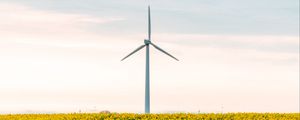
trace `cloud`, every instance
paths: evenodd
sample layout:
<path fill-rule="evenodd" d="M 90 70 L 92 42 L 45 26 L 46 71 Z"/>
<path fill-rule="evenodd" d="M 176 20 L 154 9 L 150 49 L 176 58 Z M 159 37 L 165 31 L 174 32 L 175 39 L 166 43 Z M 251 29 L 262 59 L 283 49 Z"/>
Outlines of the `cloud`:
<path fill-rule="evenodd" d="M 175 44 L 179 46 L 183 46 L 181 45 L 192 47 L 205 47 L 220 48 L 241 49 L 255 50 L 259 51 L 268 52 L 277 52 L 298 53 L 299 45 L 299 37 L 297 36 L 293 36 L 271 35 L 222 35 L 214 34 L 216 35 L 210 34 L 156 34 L 153 39 L 157 39 L 157 41 L 165 42 Z"/>
<path fill-rule="evenodd" d="M 102 25 L 120 21 L 125 20 L 125 18 L 119 16 L 113 17 L 100 17 L 86 14 L 68 13 L 49 11 L 42 10 L 36 9 L 20 4 L 12 3 L 0 2 L 0 41 L 2 47 L 12 47 L 18 44 L 25 45 L 53 47 L 99 47 L 92 42 L 96 40 L 100 40 L 108 39 L 108 37 L 103 35 L 95 34 L 89 31 L 88 27 L 96 25 Z M 111 36 L 109 39 L 113 39 Z"/>
<path fill-rule="evenodd" d="M 8 3 L 0 3 L 0 27 L 1 25 L 0 32 L 1 34 L 6 36 L 18 35 L 30 35 L 39 36 L 49 34 L 55 35 L 59 35 L 63 34 L 66 35 L 82 33 L 86 32 L 84 28 L 89 25 L 99 24 L 103 24 L 125 20 L 121 17 L 101 17 L 84 14 L 69 13 L 65 13 L 50 11 L 46 11 L 34 9 L 30 7 L 24 5 Z"/>

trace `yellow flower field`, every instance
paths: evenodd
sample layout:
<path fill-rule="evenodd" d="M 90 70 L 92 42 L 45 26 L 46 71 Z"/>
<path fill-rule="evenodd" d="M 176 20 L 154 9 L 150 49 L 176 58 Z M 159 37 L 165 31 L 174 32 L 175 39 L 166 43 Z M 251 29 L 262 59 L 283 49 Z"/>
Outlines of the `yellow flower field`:
<path fill-rule="evenodd" d="M 212 113 L 208 114 L 187 114 L 183 113 L 169 114 L 143 114 L 121 113 L 122 114 L 114 113 L 109 114 L 101 113 L 74 113 L 72 114 L 14 114 L 0 115 L 0 120 L 145 120 L 150 119 L 167 120 L 171 119 L 172 120 L 179 120 L 177 119 L 186 120 L 186 119 L 193 120 L 300 120 L 300 113 L 236 113 L 216 114 Z"/>

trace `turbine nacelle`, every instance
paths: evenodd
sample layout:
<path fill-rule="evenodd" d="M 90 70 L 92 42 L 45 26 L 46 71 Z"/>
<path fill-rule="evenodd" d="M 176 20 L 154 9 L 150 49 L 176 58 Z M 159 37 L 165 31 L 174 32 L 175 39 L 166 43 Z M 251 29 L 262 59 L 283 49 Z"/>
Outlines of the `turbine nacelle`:
<path fill-rule="evenodd" d="M 145 46 L 146 45 L 152 44 L 151 43 L 151 41 L 147 39 L 144 39 Z"/>
<path fill-rule="evenodd" d="M 150 46 L 151 45 L 152 46 L 163 53 L 176 60 L 179 61 L 179 60 L 164 50 L 150 41 L 150 40 L 145 39 L 144 41 L 144 45 L 139 46 L 139 47 L 132 52 L 121 60 L 122 62 L 124 60 L 135 53 L 140 50 L 146 46 Z"/>

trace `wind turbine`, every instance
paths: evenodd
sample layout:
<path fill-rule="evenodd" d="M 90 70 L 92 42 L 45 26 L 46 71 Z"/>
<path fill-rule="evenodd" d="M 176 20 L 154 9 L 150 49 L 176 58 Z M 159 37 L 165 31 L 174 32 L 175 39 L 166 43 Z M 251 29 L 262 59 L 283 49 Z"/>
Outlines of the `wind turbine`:
<path fill-rule="evenodd" d="M 144 44 L 139 47 L 132 52 L 121 60 L 122 61 L 124 60 L 138 51 L 145 47 L 146 47 L 146 72 L 145 93 L 145 113 L 150 113 L 150 81 L 150 64 L 149 57 L 150 59 L 149 51 L 150 47 L 148 46 L 152 45 L 155 48 L 167 55 L 178 61 L 180 61 L 179 60 L 170 54 L 153 43 L 151 41 L 151 21 L 150 6 L 148 6 L 148 39 L 144 39 Z"/>

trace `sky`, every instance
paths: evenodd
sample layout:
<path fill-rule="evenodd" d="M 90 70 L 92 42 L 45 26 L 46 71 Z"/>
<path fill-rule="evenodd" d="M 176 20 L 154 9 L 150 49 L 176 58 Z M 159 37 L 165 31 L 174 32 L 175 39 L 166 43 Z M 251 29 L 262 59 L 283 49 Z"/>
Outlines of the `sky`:
<path fill-rule="evenodd" d="M 299 0 L 248 0 L 244 1 L 236 0 L 147 0 L 75 0 L 0 0 L 0 113 L 54 113 L 77 112 L 95 112 L 105 110 L 116 112 L 125 112 L 144 113 L 145 61 L 145 50 L 140 51 L 124 61 L 119 61 L 125 56 L 142 44 L 147 35 L 147 6 L 151 3 L 152 25 L 152 42 L 156 44 L 176 57 L 181 61 L 176 61 L 160 52 L 152 47 L 150 48 L 151 76 L 150 84 L 151 88 L 151 112 L 159 113 L 166 112 L 216 112 L 299 112 Z"/>

